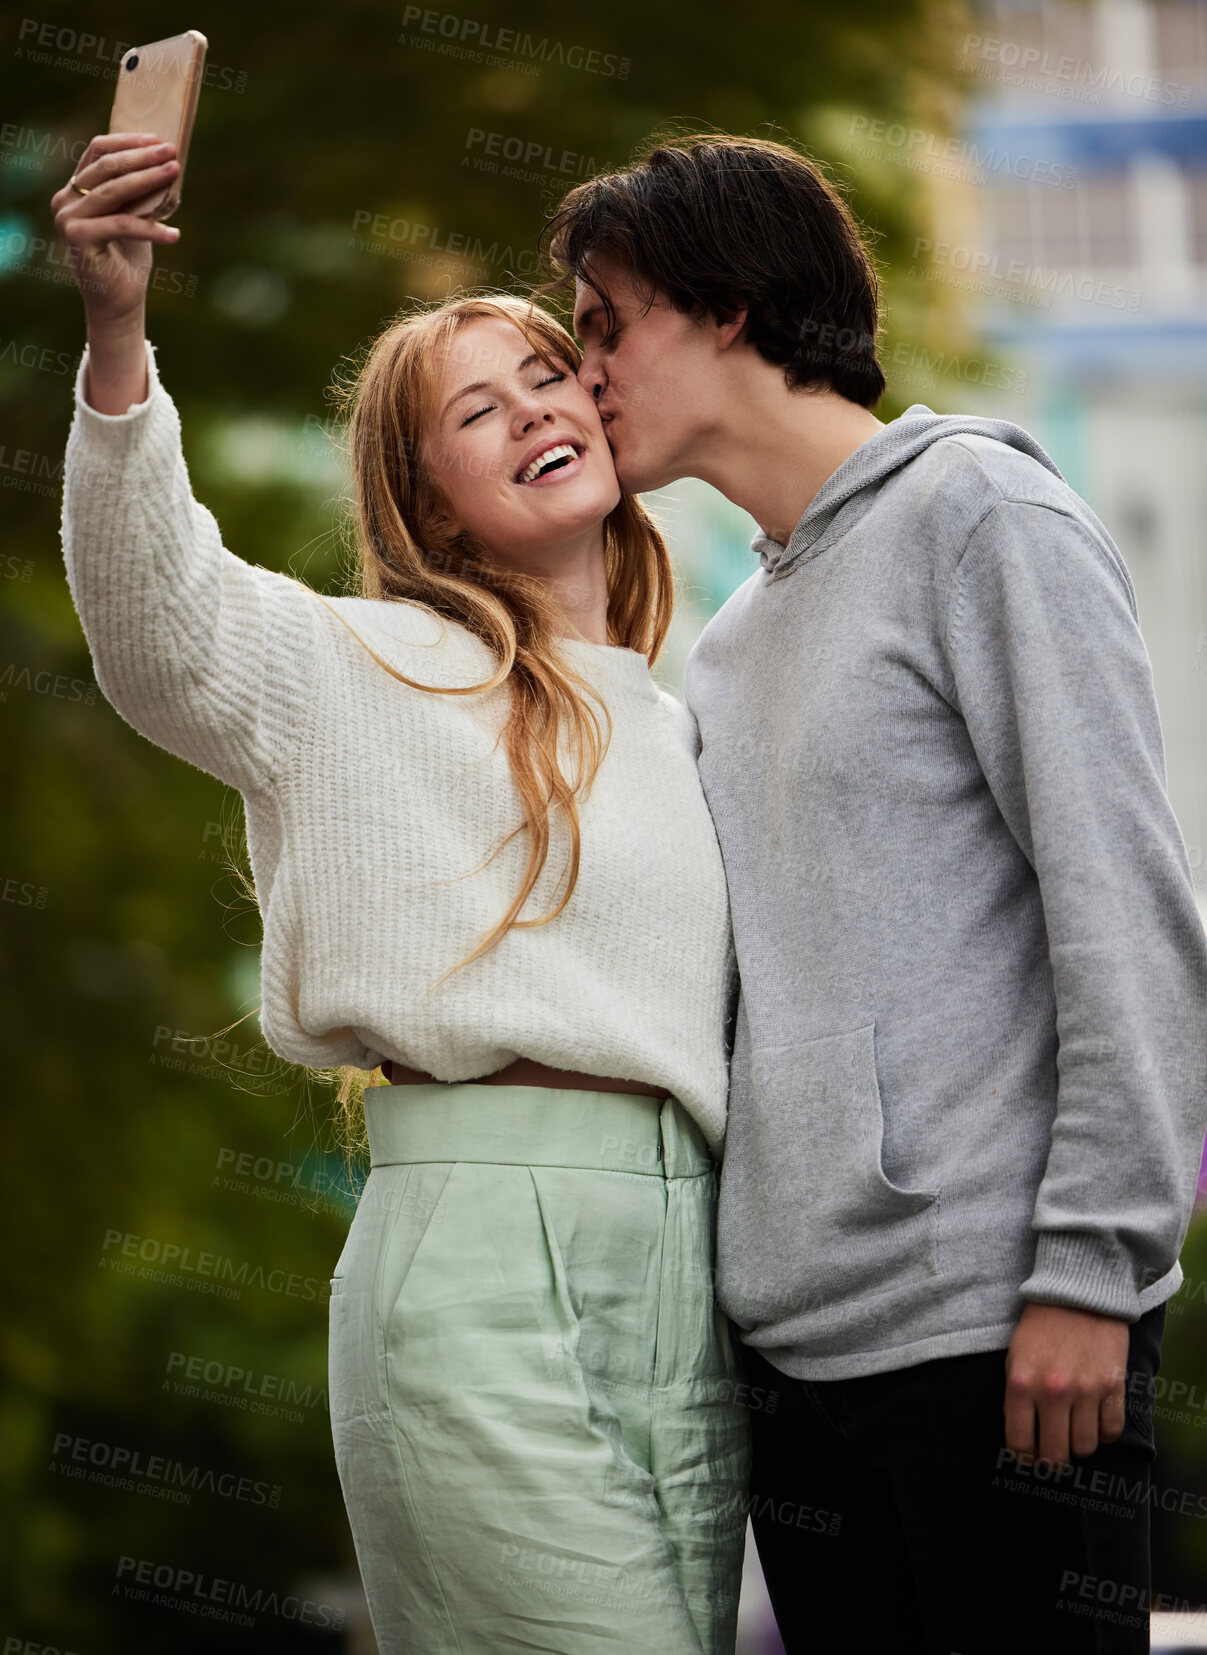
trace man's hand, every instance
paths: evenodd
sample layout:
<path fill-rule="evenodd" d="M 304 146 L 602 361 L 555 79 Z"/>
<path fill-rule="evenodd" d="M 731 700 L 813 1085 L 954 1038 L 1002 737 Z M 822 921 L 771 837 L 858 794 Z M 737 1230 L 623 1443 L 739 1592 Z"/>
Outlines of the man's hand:
<path fill-rule="evenodd" d="M 1038 1458 L 1062 1465 L 1070 1463 L 1070 1451 L 1080 1457 L 1121 1436 L 1125 1422 L 1125 1387 L 1130 1325 L 1123 1320 L 1062 1306 L 1027 1303 L 1012 1337 L 1007 1353 L 1005 1406 L 1006 1446 L 1025 1464 L 1036 1455 L 1035 1420 L 1039 1421 Z"/>

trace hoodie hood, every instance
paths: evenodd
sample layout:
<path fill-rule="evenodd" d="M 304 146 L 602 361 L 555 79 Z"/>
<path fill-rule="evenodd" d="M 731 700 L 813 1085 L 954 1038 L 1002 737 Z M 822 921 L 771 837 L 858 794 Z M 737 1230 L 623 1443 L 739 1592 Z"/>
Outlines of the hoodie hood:
<path fill-rule="evenodd" d="M 773 579 L 791 572 L 807 553 L 818 548 L 844 507 L 866 488 L 877 487 L 940 438 L 969 434 L 994 439 L 1035 459 L 1062 482 L 1061 473 L 1046 451 L 1021 426 L 1004 419 L 960 415 L 938 415 L 923 403 L 916 403 L 857 449 L 829 477 L 802 514 L 786 546 L 760 531 L 751 542 L 751 549 L 758 553 L 762 566 Z"/>

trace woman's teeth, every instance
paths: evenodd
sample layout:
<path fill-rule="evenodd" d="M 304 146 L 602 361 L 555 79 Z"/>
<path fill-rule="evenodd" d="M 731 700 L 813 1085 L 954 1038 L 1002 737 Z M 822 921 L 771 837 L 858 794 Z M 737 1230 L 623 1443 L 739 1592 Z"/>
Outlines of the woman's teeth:
<path fill-rule="evenodd" d="M 569 445 L 556 445 L 539 455 L 520 473 L 517 480 L 521 484 L 528 483 L 556 463 L 563 463 L 577 458 L 577 451 Z"/>

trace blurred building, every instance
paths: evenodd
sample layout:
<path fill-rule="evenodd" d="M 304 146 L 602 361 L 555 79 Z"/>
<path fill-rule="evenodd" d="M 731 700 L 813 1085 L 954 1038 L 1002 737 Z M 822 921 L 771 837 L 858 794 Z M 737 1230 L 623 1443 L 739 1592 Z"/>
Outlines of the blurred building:
<path fill-rule="evenodd" d="M 965 214 L 948 240 L 935 243 L 929 277 L 965 287 L 987 341 L 1013 371 L 943 392 L 944 406 L 1000 414 L 1029 428 L 1113 534 L 1132 574 L 1164 732 L 1169 793 L 1189 851 L 1201 908 L 1207 916 L 1207 381 L 1207 4 L 1202 0 L 992 0 L 978 7 L 963 45 L 962 68 L 975 92 L 966 158 L 976 169 L 976 188 L 964 191 Z"/>

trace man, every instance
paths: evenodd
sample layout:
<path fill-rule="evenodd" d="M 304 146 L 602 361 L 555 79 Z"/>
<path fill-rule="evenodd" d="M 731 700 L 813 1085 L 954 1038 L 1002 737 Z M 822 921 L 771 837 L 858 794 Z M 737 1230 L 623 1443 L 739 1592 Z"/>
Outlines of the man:
<path fill-rule="evenodd" d="M 691 475 L 708 481 L 755 518 L 760 566 L 704 628 L 685 669 L 701 774 L 728 872 L 739 977 L 717 1238 L 717 1299 L 741 1330 L 755 1410 L 751 1518 L 769 1590 L 788 1652 L 817 1650 L 818 1627 L 835 1611 L 850 1616 L 849 1647 L 901 1651 L 1147 1649 L 1152 1376 L 1192 1203 L 1207 1117 L 1207 949 L 1183 841 L 1165 793 L 1162 735 L 1129 573 L 1107 530 L 1027 432 L 1005 420 L 939 416 L 920 403 L 887 425 L 871 413 L 881 394 L 877 278 L 849 209 L 817 168 L 786 145 L 708 135 L 656 146 L 633 167 L 572 189 L 544 233 L 554 268 L 576 284 L 575 325 L 623 488 L 640 493 Z M 1101 1579 L 1115 1582 L 1113 1614 L 1085 1614 Z"/>

